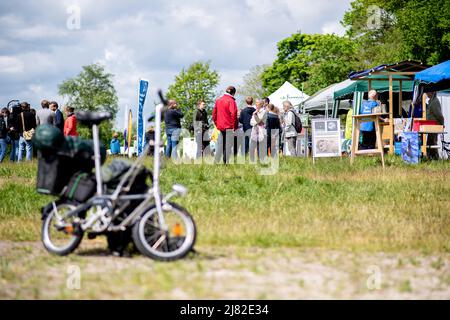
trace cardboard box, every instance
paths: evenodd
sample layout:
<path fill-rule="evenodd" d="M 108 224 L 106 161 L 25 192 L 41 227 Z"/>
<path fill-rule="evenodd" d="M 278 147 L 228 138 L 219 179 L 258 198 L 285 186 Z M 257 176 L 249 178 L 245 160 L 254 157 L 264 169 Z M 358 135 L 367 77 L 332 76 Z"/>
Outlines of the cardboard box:
<path fill-rule="evenodd" d="M 434 120 L 420 120 L 414 119 L 413 122 L 413 127 L 412 131 L 416 131 L 414 132 L 421 131 L 419 126 L 426 125 L 438 125 L 438 122 Z"/>
<path fill-rule="evenodd" d="M 419 130 L 420 132 L 433 133 L 440 133 L 444 132 L 444 126 L 440 125 L 421 125 Z"/>

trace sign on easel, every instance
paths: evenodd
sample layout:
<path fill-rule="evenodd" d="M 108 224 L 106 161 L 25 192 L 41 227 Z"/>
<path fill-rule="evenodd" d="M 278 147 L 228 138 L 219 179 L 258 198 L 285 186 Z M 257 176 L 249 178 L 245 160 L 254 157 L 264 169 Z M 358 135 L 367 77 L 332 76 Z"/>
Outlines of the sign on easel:
<path fill-rule="evenodd" d="M 312 152 L 313 162 L 315 162 L 315 158 L 326 157 L 341 157 L 341 140 L 340 123 L 340 119 L 322 119 L 311 119 L 312 137 Z"/>
<path fill-rule="evenodd" d="M 183 159 L 188 160 L 195 160 L 197 152 L 197 144 L 194 138 L 184 138 L 183 141 Z"/>

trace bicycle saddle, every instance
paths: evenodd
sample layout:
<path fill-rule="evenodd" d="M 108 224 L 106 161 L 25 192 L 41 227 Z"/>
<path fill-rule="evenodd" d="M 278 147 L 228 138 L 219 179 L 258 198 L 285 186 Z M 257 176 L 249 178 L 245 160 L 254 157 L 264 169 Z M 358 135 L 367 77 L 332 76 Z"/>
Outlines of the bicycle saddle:
<path fill-rule="evenodd" d="M 80 111 L 76 113 L 76 119 L 81 123 L 89 126 L 94 125 L 94 124 L 99 125 L 102 121 L 111 119 L 112 117 L 110 113 L 108 112 L 94 112 L 84 111 Z"/>

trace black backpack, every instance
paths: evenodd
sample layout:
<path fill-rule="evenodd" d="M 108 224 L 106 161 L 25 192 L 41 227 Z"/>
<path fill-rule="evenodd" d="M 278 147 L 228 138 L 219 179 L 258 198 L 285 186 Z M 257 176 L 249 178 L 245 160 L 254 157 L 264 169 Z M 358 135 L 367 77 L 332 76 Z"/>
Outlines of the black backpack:
<path fill-rule="evenodd" d="M 290 110 L 294 115 L 294 126 L 297 133 L 301 133 L 302 129 L 302 125 L 300 117 L 294 112 L 296 111 Z"/>

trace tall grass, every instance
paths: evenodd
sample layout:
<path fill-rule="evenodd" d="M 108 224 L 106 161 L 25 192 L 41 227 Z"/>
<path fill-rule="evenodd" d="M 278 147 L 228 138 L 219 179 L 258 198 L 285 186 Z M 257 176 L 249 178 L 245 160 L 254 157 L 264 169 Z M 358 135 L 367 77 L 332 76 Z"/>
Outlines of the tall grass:
<path fill-rule="evenodd" d="M 168 162 L 164 164 L 161 178 L 163 191 L 168 191 L 173 183 L 183 183 L 190 191 L 187 197 L 177 200 L 192 213 L 198 225 L 198 245 L 227 245 L 271 247 L 278 246 L 301 247 L 320 247 L 336 249 L 401 251 L 406 250 L 421 250 L 427 252 L 450 251 L 450 162 L 429 162 L 409 167 L 396 157 L 387 157 L 386 169 L 382 171 L 378 158 L 358 158 L 352 167 L 347 159 L 319 159 L 314 166 L 308 159 L 281 158 L 278 174 L 268 176 L 259 175 L 257 167 L 249 165 L 178 165 Z M 0 165 L 0 239 L 17 240 L 39 240 L 39 208 L 52 198 L 35 194 L 34 190 L 36 163 Z"/>

